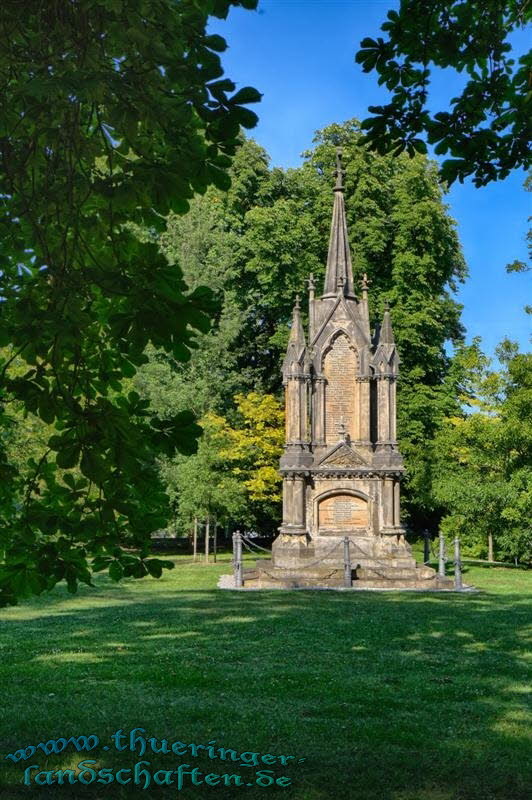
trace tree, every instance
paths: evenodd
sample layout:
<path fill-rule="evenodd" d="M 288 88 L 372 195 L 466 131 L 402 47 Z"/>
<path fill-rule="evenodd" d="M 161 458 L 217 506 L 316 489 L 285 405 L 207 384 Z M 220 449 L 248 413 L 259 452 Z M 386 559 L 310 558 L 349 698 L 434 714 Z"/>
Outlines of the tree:
<path fill-rule="evenodd" d="M 170 495 L 176 499 L 182 528 L 187 527 L 193 517 L 206 518 L 212 516 L 221 521 L 237 520 L 240 525 L 259 526 L 270 531 L 279 512 L 281 479 L 278 470 L 278 463 L 284 445 L 284 413 L 278 400 L 274 396 L 252 393 L 235 395 L 231 419 L 208 411 L 200 421 L 204 434 L 199 443 L 198 452 L 187 458 L 180 456 L 172 460 L 164 459 L 163 472 Z"/>
<path fill-rule="evenodd" d="M 251 502 L 277 506 L 281 500 L 281 488 L 282 480 L 278 470 L 278 461 L 282 454 L 285 440 L 284 411 L 278 399 L 272 395 L 251 392 L 246 395 L 236 395 L 235 399 L 236 407 L 235 422 L 233 426 L 227 423 L 225 427 L 226 445 L 221 454 L 232 467 L 233 474 L 241 476 L 242 481 Z"/>
<path fill-rule="evenodd" d="M 320 286 L 325 267 L 332 206 L 332 176 L 337 145 L 343 146 L 346 169 L 346 204 L 356 280 L 366 271 L 371 281 L 370 300 L 373 326 L 381 316 L 385 300 L 390 302 L 401 359 L 399 430 L 408 470 L 407 497 L 411 524 L 418 528 L 439 520 L 432 493 L 429 444 L 443 419 L 459 409 L 457 394 L 462 376 L 454 368 L 445 343 L 462 341 L 461 308 L 452 294 L 467 273 L 453 220 L 449 217 L 435 164 L 420 155 L 415 158 L 374 155 L 363 146 L 358 123 L 354 119 L 342 125 L 333 125 L 319 132 L 300 169 L 267 169 L 268 157 L 254 142 L 244 141 L 231 168 L 232 188 L 226 193 L 214 187 L 192 202 L 189 216 L 173 218 L 161 239 L 164 251 L 185 258 L 191 285 L 206 273 L 227 315 L 236 322 L 229 338 L 220 324 L 202 338 L 202 351 L 194 352 L 189 363 L 172 370 L 181 397 L 195 394 L 196 407 L 231 416 L 235 393 L 257 392 L 282 396 L 281 369 L 295 295 L 305 289 L 308 273 L 313 272 Z M 201 225 L 201 237 L 189 222 L 190 216 Z"/>
<path fill-rule="evenodd" d="M 442 529 L 452 535 L 460 534 L 468 553 L 482 557 L 516 558 L 525 563 L 532 563 L 532 529 L 530 522 L 532 511 L 532 471 L 530 457 L 532 450 L 532 355 L 518 353 L 517 346 L 507 340 L 497 349 L 503 368 L 497 371 L 490 370 L 490 360 L 481 354 L 478 339 L 467 353 L 469 358 L 476 353 L 476 362 L 470 373 L 475 394 L 464 399 L 470 408 L 448 418 L 438 433 L 433 444 L 434 464 L 434 492 L 445 511 L 442 521 Z"/>
<path fill-rule="evenodd" d="M 516 259 L 512 262 L 506 265 L 506 271 L 509 273 L 519 272 L 518 273 L 528 272 L 532 270 L 530 263 L 532 260 L 532 228 L 529 227 L 526 235 L 526 239 L 528 247 L 529 263 Z M 532 192 L 532 171 L 528 173 L 528 174 L 524 184 L 525 191 Z M 532 307 L 528 306 L 524 308 L 529 314 L 532 310 Z M 532 215 L 528 218 L 528 222 L 532 221 Z"/>
<path fill-rule="evenodd" d="M 245 105 L 261 98 L 255 89 L 237 87 L 223 75 L 219 54 L 227 47 L 222 37 L 206 33 L 209 14 L 224 18 L 232 5 L 253 9 L 257 0 L 111 0 L 31 4 L 22 16 L 20 3 L 6 0 L 0 12 L 3 46 L 0 64 L 3 101 L 0 117 L 1 271 L 0 346 L 10 345 L 12 351 L 0 364 L 0 424 L 6 421 L 6 404 L 17 403 L 55 429 L 42 456 L 33 460 L 27 477 L 0 453 L 1 603 L 44 590 L 64 578 L 72 591 L 80 580 L 90 582 L 91 568 L 109 568 L 110 576 L 160 574 L 161 562 L 146 559 L 150 531 L 164 523 L 167 501 L 156 470 L 155 453 L 194 452 L 200 430 L 187 410 L 162 420 L 149 413 L 148 402 L 126 386 L 145 359 L 148 342 L 168 352 L 179 362 L 189 359 L 196 331 L 207 332 L 216 306 L 211 290 L 198 286 L 189 293 L 178 265 L 170 267 L 153 242 L 139 239 L 137 229 L 160 230 L 170 209 L 183 214 L 195 192 L 203 193 L 211 183 L 227 191 L 230 182 L 227 171 L 235 151 L 241 126 L 253 128 L 258 117 Z M 17 359 L 25 363 L 23 374 L 12 369 Z"/>
<path fill-rule="evenodd" d="M 162 464 L 162 475 L 166 483 L 168 494 L 173 501 L 178 512 L 177 517 L 182 530 L 190 530 L 192 520 L 196 517 L 201 520 L 212 518 L 225 523 L 240 516 L 245 513 L 245 494 L 242 489 L 241 481 L 230 470 L 224 449 L 228 444 L 225 419 L 209 412 L 199 420 L 203 431 L 196 454 L 186 457 L 179 455 L 172 459 L 164 458 Z"/>
<path fill-rule="evenodd" d="M 355 58 L 365 72 L 377 71 L 380 83 L 394 94 L 387 105 L 368 107 L 373 116 L 362 122 L 369 143 L 379 152 L 427 152 L 423 132 L 438 154 L 451 154 L 443 163 L 440 176 L 449 183 L 472 175 L 476 187 L 506 177 L 512 170 L 530 166 L 530 52 L 516 59 L 512 53 L 511 34 L 531 20 L 528 4 L 520 0 L 401 0 L 399 10 L 388 11 L 387 20 L 381 27 L 387 38 L 365 38 Z M 450 101 L 450 109 L 432 113 L 429 109 L 430 65 L 468 73 L 468 80 L 461 93 Z"/>

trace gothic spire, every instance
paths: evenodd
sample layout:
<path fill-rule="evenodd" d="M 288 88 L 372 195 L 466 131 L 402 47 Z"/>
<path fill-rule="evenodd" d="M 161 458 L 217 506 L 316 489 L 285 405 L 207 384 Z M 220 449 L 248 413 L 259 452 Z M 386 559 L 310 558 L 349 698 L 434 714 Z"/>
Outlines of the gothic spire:
<path fill-rule="evenodd" d="M 374 355 L 372 359 L 372 363 L 377 375 L 381 375 L 385 377 L 393 377 L 398 375 L 399 361 L 393 333 L 389 307 L 386 302 L 384 309 L 383 319 L 381 324 L 377 326 L 373 343 L 374 345 Z"/>
<path fill-rule="evenodd" d="M 389 305 L 386 303 L 384 310 L 384 314 L 379 336 L 379 344 L 395 344 L 391 321 L 389 309 Z"/>
<path fill-rule="evenodd" d="M 300 374 L 303 370 L 303 364 L 306 351 L 306 341 L 300 311 L 300 299 L 298 294 L 293 311 L 293 316 L 287 349 L 283 365 L 283 374 L 285 378 L 291 374 Z"/>
<path fill-rule="evenodd" d="M 289 340 L 289 344 L 293 343 L 299 348 L 305 347 L 305 337 L 300 311 L 300 297 L 298 293 L 296 296 L 296 301 L 293 310 L 293 317 Z"/>
<path fill-rule="evenodd" d="M 349 296 L 355 296 L 352 266 L 349 246 L 345 211 L 343 178 L 345 174 L 341 159 L 341 149 L 337 149 L 335 174 L 336 182 L 334 189 L 334 203 L 324 290 L 324 296 L 336 295 L 340 291 Z"/>

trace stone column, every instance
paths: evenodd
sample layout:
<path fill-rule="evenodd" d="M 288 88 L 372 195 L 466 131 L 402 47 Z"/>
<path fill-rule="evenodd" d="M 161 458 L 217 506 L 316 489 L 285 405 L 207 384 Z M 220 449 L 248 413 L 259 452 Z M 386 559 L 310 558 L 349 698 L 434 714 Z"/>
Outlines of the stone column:
<path fill-rule="evenodd" d="M 313 428 L 312 435 L 313 443 L 319 446 L 325 444 L 325 386 L 326 380 L 324 376 L 318 375 L 314 379 L 313 403 L 312 414 L 312 424 Z"/>
<path fill-rule="evenodd" d="M 393 446 L 396 446 L 397 442 L 396 423 L 396 379 L 394 375 L 388 380 L 389 390 L 389 438 Z"/>
<path fill-rule="evenodd" d="M 291 569 L 299 566 L 302 555 L 306 552 L 307 542 L 305 496 L 305 476 L 296 473 L 285 474 L 283 482 L 283 522 L 279 530 L 280 535 L 275 540 L 272 547 L 272 563 L 275 568 Z"/>
<path fill-rule="evenodd" d="M 286 382 L 285 391 L 285 437 L 287 445 L 300 441 L 300 392 L 298 376 L 290 376 Z"/>
<path fill-rule="evenodd" d="M 283 520 L 280 531 L 283 534 L 302 536 L 306 534 L 306 504 L 305 481 L 304 476 L 294 473 L 285 475 L 283 482 Z"/>
<path fill-rule="evenodd" d="M 360 442 L 360 384 L 357 377 L 353 386 L 353 404 L 351 417 L 352 421 L 352 430 L 348 430 L 352 442 Z"/>
<path fill-rule="evenodd" d="M 285 375 L 285 404 L 286 410 L 285 433 L 285 447 L 280 463 L 281 470 L 289 471 L 307 468 L 312 461 L 312 455 L 309 449 L 307 425 L 307 389 L 310 376 L 298 368 Z"/>
<path fill-rule="evenodd" d="M 358 413 L 359 425 L 358 423 L 359 433 L 358 444 L 368 447 L 371 443 L 370 438 L 370 376 L 362 376 L 357 378 L 358 396 Z"/>
<path fill-rule="evenodd" d="M 298 528 L 305 530 L 305 525 L 306 521 L 305 516 L 305 482 L 303 477 L 296 476 L 293 480 L 293 524 Z"/>
<path fill-rule="evenodd" d="M 389 381 L 386 375 L 377 375 L 377 430 L 378 436 L 377 443 L 378 449 L 384 449 L 389 442 L 390 414 L 389 391 Z"/>
<path fill-rule="evenodd" d="M 308 442 L 308 415 L 307 406 L 308 384 L 308 379 L 306 375 L 303 375 L 299 381 L 299 442 L 307 444 Z"/>
<path fill-rule="evenodd" d="M 383 528 L 390 528 L 394 527 L 394 512 L 395 508 L 394 501 L 394 485 L 393 480 L 389 478 L 384 478 L 382 485 L 382 498 L 383 520 Z"/>
<path fill-rule="evenodd" d="M 293 445 L 300 446 L 308 444 L 308 394 L 309 376 L 305 374 L 295 374 L 289 376 L 285 384 L 285 440 L 287 445 Z"/>
<path fill-rule="evenodd" d="M 393 523 L 395 527 L 400 527 L 400 482 L 397 478 L 394 483 L 394 508 Z"/>
<path fill-rule="evenodd" d="M 377 449 L 381 454 L 391 452 L 396 446 L 396 391 L 395 376 L 385 373 L 376 375 L 377 385 Z"/>

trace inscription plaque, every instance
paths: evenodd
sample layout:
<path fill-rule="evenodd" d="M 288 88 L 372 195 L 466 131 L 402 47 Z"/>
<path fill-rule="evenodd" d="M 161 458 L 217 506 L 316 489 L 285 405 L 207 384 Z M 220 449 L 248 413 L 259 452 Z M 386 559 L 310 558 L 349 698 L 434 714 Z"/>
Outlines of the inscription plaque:
<path fill-rule="evenodd" d="M 319 503 L 318 512 L 318 525 L 320 530 L 332 529 L 330 530 L 353 528 L 365 528 L 368 524 L 368 504 L 364 499 L 344 494 L 338 494 L 324 499 Z"/>

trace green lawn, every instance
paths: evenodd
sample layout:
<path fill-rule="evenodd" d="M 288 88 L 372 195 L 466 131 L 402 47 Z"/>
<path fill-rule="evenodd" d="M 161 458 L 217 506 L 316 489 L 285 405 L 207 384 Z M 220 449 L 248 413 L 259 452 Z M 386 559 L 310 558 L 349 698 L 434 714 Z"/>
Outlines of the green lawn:
<path fill-rule="evenodd" d="M 102 576 L 95 589 L 84 588 L 73 598 L 64 589 L 1 613 L 1 753 L 6 800 L 22 798 L 218 798 L 279 796 L 301 800 L 328 798 L 374 800 L 525 800 L 531 787 L 529 722 L 525 706 L 530 660 L 526 634 L 531 621 L 532 574 L 519 569 L 469 567 L 465 579 L 483 590 L 477 594 L 354 593 L 328 592 L 229 592 L 216 589 L 217 577 L 231 568 L 228 562 L 208 566 L 187 564 L 177 558 L 178 567 L 160 580 L 127 581 L 118 586 Z M 184 787 L 153 785 L 146 791 L 127 785 L 23 786 L 24 768 L 36 764 L 43 770 L 71 769 L 85 759 L 97 760 L 96 769 L 130 767 L 137 761 L 150 760 L 152 769 L 174 770 L 182 761 L 204 773 L 242 775 L 245 784 L 253 782 L 258 770 L 272 770 L 274 777 L 289 776 L 292 785 L 264 787 L 207 785 L 192 788 L 186 775 Z M 284 764 L 249 766 L 203 755 L 116 753 L 109 736 L 118 729 L 129 730 L 143 726 L 148 735 L 184 743 L 207 744 L 250 753 L 295 756 Z M 101 744 L 90 753 L 76 753 L 71 745 L 60 755 L 47 756 L 39 750 L 27 760 L 14 764 L 4 756 L 28 745 L 80 734 L 97 734 Z"/>

